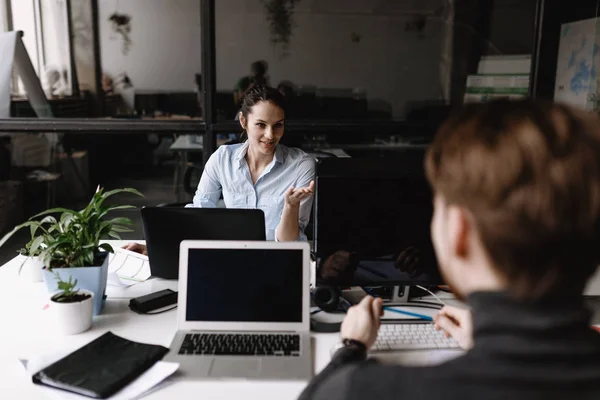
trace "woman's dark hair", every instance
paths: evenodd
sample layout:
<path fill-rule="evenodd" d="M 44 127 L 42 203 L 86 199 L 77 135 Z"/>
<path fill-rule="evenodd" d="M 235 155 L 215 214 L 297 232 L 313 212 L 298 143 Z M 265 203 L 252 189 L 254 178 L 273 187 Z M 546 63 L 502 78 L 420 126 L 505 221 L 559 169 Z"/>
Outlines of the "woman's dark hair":
<path fill-rule="evenodd" d="M 267 101 L 272 103 L 280 108 L 285 112 L 285 100 L 283 95 L 276 89 L 265 85 L 256 85 L 246 92 L 241 104 L 241 114 L 247 119 L 252 107 L 256 104 L 262 101 Z"/>

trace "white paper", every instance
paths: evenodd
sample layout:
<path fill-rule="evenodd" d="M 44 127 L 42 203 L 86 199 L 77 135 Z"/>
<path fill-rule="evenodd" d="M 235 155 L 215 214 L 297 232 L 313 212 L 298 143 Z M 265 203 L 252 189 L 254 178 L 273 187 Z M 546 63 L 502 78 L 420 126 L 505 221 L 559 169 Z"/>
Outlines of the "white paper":
<path fill-rule="evenodd" d="M 137 282 L 130 280 L 121 279 L 115 272 L 109 272 L 107 278 L 107 284 L 110 285 L 122 287 L 126 288 L 131 286 L 139 282 Z"/>
<path fill-rule="evenodd" d="M 128 400 L 141 397 L 155 391 L 157 385 L 173 374 L 179 367 L 178 363 L 158 361 L 154 365 L 132 382 L 120 391 L 109 398 L 111 400 Z M 19 360 L 25 365 L 29 374 L 32 375 L 44 368 L 59 360 L 72 352 L 72 350 L 64 352 L 56 352 L 28 360 Z M 71 400 L 88 399 L 88 397 L 45 386 L 40 385 L 39 388 L 42 393 L 50 398 L 60 400 Z"/>
<path fill-rule="evenodd" d="M 131 251 L 119 248 L 115 248 L 115 253 L 110 257 L 108 269 L 109 273 L 108 283 L 112 285 L 127 287 L 147 280 L 151 275 L 149 260 L 147 256 Z"/>

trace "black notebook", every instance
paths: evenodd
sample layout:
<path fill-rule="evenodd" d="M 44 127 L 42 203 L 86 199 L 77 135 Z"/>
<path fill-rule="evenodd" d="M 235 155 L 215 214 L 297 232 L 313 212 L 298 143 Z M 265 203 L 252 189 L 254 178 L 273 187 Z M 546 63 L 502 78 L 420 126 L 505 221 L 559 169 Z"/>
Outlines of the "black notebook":
<path fill-rule="evenodd" d="M 135 342 L 128 340 L 107 332 L 107 333 L 33 375 L 33 382 L 72 392 L 89 397 L 105 399 L 111 396 L 134 380 L 158 361 L 170 350 L 166 347 Z"/>

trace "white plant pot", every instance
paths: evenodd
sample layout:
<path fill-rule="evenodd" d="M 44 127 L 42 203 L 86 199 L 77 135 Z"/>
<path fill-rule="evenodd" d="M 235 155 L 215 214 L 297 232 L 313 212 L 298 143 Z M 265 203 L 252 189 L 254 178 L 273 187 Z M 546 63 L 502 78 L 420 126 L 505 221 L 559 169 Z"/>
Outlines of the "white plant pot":
<path fill-rule="evenodd" d="M 32 282 L 42 282 L 42 274 L 43 262 L 37 257 L 27 257 L 21 268 L 20 273 L 20 277 L 25 280 Z"/>
<path fill-rule="evenodd" d="M 74 335 L 86 331 L 91 327 L 93 314 L 94 296 L 93 292 L 85 290 L 78 290 L 82 294 L 87 294 L 92 296 L 82 301 L 71 303 L 59 303 L 52 300 L 52 298 L 56 293 L 51 296 L 49 304 L 49 311 L 58 331 L 65 335 Z"/>

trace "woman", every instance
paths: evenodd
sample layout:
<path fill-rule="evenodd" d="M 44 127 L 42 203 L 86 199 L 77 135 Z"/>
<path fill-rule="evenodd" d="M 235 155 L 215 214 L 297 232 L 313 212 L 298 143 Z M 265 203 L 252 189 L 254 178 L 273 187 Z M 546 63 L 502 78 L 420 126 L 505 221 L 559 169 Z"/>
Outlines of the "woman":
<path fill-rule="evenodd" d="M 284 133 L 285 106 L 283 96 L 275 89 L 261 84 L 249 90 L 243 99 L 239 116 L 239 121 L 247 137 L 246 141 L 240 144 L 220 147 L 209 159 L 206 165 L 193 201 L 193 207 L 216 207 L 222 193 L 226 208 L 260 208 L 265 214 L 267 240 L 289 241 L 306 240 L 304 230 L 309 220 L 312 203 L 310 199 L 314 188 L 315 161 L 301 150 L 287 147 L 278 143 Z"/>
<path fill-rule="evenodd" d="M 256 208 L 264 210 L 267 240 L 287 241 L 306 240 L 304 230 L 309 221 L 312 204 L 311 198 L 314 188 L 315 160 L 301 150 L 278 144 L 284 133 L 285 107 L 284 99 L 280 92 L 273 88 L 263 85 L 258 85 L 249 90 L 244 97 L 239 115 L 239 120 L 247 140 L 239 144 L 220 147 L 207 161 L 191 207 L 215 208 L 222 194 L 227 208 Z M 129 244 L 124 248 L 145 253 L 146 248 L 135 244 Z"/>

